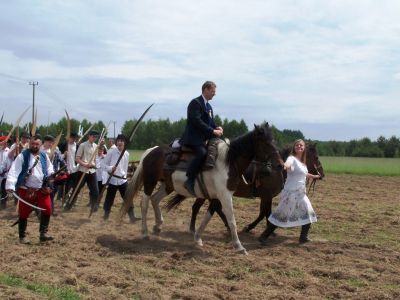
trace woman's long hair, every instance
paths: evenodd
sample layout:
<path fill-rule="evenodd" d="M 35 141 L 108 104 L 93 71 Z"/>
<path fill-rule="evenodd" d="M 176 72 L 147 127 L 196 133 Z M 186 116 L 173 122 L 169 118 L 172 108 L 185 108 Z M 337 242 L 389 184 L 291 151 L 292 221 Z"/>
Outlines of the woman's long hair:
<path fill-rule="evenodd" d="M 294 143 L 291 150 L 291 155 L 292 155 L 296 157 L 296 155 L 295 148 L 296 144 L 301 143 L 303 143 L 304 147 L 304 150 L 301 158 L 301 162 L 306 165 L 306 161 L 307 151 L 306 145 L 304 141 L 305 140 L 299 139 L 297 139 Z"/>

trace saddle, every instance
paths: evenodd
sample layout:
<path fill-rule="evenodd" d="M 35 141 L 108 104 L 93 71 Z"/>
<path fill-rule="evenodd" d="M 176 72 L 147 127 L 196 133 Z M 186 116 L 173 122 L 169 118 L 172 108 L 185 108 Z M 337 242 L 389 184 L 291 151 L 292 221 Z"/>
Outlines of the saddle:
<path fill-rule="evenodd" d="M 186 171 L 188 167 L 194 156 L 192 149 L 188 147 L 178 144 L 180 143 L 176 140 L 170 144 L 170 151 L 166 155 L 166 163 L 163 169 L 170 170 L 177 170 Z M 201 169 L 202 171 L 209 170 L 214 168 L 216 159 L 218 154 L 218 145 L 222 140 L 216 138 L 212 138 L 207 143 L 207 155 Z"/>

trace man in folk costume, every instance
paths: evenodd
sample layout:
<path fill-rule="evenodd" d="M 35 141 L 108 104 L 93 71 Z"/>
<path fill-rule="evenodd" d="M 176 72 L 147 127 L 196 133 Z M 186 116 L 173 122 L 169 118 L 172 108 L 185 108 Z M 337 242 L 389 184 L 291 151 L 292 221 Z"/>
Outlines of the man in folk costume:
<path fill-rule="evenodd" d="M 0 203 L 0 210 L 6 208 L 7 204 L 7 195 L 5 187 L 6 180 L 8 171 L 11 166 L 12 161 L 8 158 L 9 147 L 6 141 L 7 136 L 0 136 L 0 182 L 1 190 L 0 194 L 1 198 Z"/>
<path fill-rule="evenodd" d="M 85 182 L 86 182 L 89 189 L 90 203 L 94 208 L 94 211 L 97 211 L 98 207 L 97 198 L 98 200 L 99 193 L 96 175 L 96 157 L 97 145 L 95 141 L 99 135 L 97 131 L 91 130 L 88 135 L 88 140 L 80 145 L 77 151 L 76 156 L 76 161 L 79 165 L 75 185 L 74 183 L 75 188 L 78 188 L 77 192 L 75 196 L 76 198 L 79 193 Z M 84 177 L 79 187 L 76 187 L 79 180 L 84 173 Z M 71 200 L 75 203 L 74 199 Z"/>
<path fill-rule="evenodd" d="M 121 197 L 124 197 L 128 185 L 127 181 L 127 177 L 129 160 L 129 153 L 125 151 L 117 167 L 116 164 L 121 154 L 125 147 L 127 140 L 124 135 L 121 134 L 116 137 L 116 148 L 110 148 L 103 162 L 103 167 L 105 171 L 107 171 L 108 175 L 103 182 L 104 185 L 111 173 L 113 174 L 109 182 L 106 196 L 104 206 L 104 220 L 108 220 L 110 212 L 113 205 L 117 190 L 119 190 Z M 129 209 L 128 213 L 130 220 L 132 223 L 138 220 L 134 214 L 134 208 L 133 206 Z"/>
<path fill-rule="evenodd" d="M 50 195 L 51 189 L 44 185 L 47 176 L 50 176 L 53 172 L 53 166 L 45 152 L 39 150 L 42 144 L 41 135 L 35 135 L 30 141 L 29 149 L 23 150 L 16 158 L 11 167 L 7 176 L 6 187 L 7 192 L 11 193 L 17 190 L 17 195 L 26 202 L 37 206 L 42 209 L 40 217 L 39 236 L 41 242 L 52 240 L 53 238 L 47 234 L 50 218 L 52 211 Z M 30 243 L 26 237 L 27 219 L 32 211 L 33 207 L 21 201 L 20 200 L 18 209 L 19 219 L 18 225 L 19 227 L 19 237 L 20 243 L 26 244 Z"/>
<path fill-rule="evenodd" d="M 53 165 L 54 172 L 58 172 L 60 168 L 63 168 L 66 164 L 62 155 L 58 148 L 54 149 L 54 152 L 51 158 L 51 151 L 55 141 L 55 138 L 51 135 L 46 135 L 43 140 L 43 143 L 40 150 L 41 150 L 47 154 Z M 52 208 L 53 216 L 57 216 L 57 215 L 54 210 L 54 199 L 57 192 L 58 184 L 57 186 L 56 181 L 54 181 L 54 185 L 52 188 L 53 190 L 50 195 L 51 199 Z"/>
<path fill-rule="evenodd" d="M 67 180 L 65 193 L 67 194 L 74 184 L 78 179 L 76 179 L 77 175 L 78 167 L 76 164 L 75 158 L 77 149 L 77 145 L 76 142 L 78 139 L 79 135 L 73 131 L 68 138 L 67 143 L 66 149 L 64 153 L 64 157 L 67 165 L 67 170 L 69 175 Z"/>

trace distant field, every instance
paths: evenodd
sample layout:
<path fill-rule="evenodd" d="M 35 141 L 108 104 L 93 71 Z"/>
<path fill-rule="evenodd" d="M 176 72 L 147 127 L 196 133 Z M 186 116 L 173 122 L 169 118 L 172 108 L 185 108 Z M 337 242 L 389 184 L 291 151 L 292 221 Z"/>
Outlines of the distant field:
<path fill-rule="evenodd" d="M 348 174 L 368 175 L 389 176 L 400 176 L 400 159 L 396 158 L 370 158 L 348 157 L 319 157 L 323 165 L 325 173 Z"/>
<path fill-rule="evenodd" d="M 349 157 L 332 157 L 324 156 L 319 158 L 323 165 L 325 173 L 345 174 L 364 175 L 391 176 L 400 176 L 400 158 L 371 158 Z M 144 150 L 128 150 L 130 154 L 130 160 L 139 160 Z"/>
<path fill-rule="evenodd" d="M 144 151 L 142 150 L 128 150 L 128 151 L 130 155 L 130 159 L 132 162 L 132 160 L 136 161 L 140 160 L 141 156 L 142 155 Z"/>

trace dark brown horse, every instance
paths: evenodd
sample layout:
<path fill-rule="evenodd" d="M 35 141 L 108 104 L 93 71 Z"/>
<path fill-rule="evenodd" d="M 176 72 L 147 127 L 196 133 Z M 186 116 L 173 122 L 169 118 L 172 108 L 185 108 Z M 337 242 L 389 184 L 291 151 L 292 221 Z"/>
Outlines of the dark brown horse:
<path fill-rule="evenodd" d="M 284 164 L 273 142 L 272 132 L 268 124 L 261 126 L 255 126 L 253 130 L 233 140 L 229 145 L 223 142 L 218 144 L 218 155 L 213 169 L 202 172 L 206 193 L 196 180 L 195 190 L 197 197 L 219 199 L 223 211 L 230 229 L 234 246 L 237 251 L 247 253 L 240 241 L 237 234 L 236 223 L 233 211 L 232 196 L 241 180 L 241 175 L 253 160 L 263 161 L 269 160 L 276 164 Z M 144 193 L 141 201 L 142 219 L 142 233 L 144 238 L 148 238 L 147 219 L 147 210 L 150 199 L 155 212 L 156 224 L 153 230 L 159 233 L 163 220 L 159 204 L 166 195 L 176 191 L 182 201 L 187 197 L 193 197 L 186 190 L 183 185 L 187 177 L 184 170 L 176 170 L 171 174 L 165 167 L 166 154 L 172 150 L 168 147 L 158 146 L 145 151 L 130 183 L 124 199 L 123 213 L 131 206 L 134 197 L 143 185 Z M 202 246 L 201 234 L 210 219 L 206 215 L 201 225 L 195 234 L 195 241 Z M 153 194 L 158 183 L 160 183 L 158 190 Z"/>
<path fill-rule="evenodd" d="M 260 208 L 258 217 L 251 223 L 244 228 L 244 231 L 248 232 L 255 228 L 262 219 L 268 218 L 271 213 L 272 205 L 272 199 L 279 194 L 283 187 L 286 176 L 285 172 L 279 165 L 277 166 L 266 161 L 262 162 L 258 161 L 253 161 L 247 169 L 234 194 L 235 197 L 250 198 L 260 197 Z M 324 174 L 323 168 L 318 156 L 318 152 L 315 144 L 307 144 L 307 168 L 310 174 L 319 175 L 323 178 Z M 197 214 L 205 201 L 205 198 L 197 198 L 192 207 L 192 215 L 190 225 L 190 230 L 194 233 Z M 212 216 L 216 211 L 227 226 L 226 219 L 222 211 L 219 201 L 211 199 L 208 211 Z M 286 147 L 279 152 L 283 160 L 286 160 L 290 153 L 290 147 Z M 310 188 L 315 186 L 316 178 L 310 184 Z M 171 202 L 167 207 L 171 208 L 174 206 Z"/>

